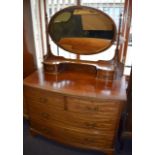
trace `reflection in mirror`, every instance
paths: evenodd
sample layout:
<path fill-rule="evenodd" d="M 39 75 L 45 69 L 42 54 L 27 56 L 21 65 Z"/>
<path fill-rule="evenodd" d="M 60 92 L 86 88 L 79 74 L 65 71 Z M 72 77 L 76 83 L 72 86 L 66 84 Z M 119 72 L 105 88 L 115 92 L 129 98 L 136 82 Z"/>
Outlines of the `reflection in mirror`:
<path fill-rule="evenodd" d="M 71 17 L 71 13 L 69 12 L 65 12 L 60 14 L 54 19 L 54 23 L 59 23 L 68 22 L 69 21 Z"/>
<path fill-rule="evenodd" d="M 107 15 L 102 12 L 98 11 L 98 10 L 86 7 L 70 7 L 62 10 L 56 14 L 54 16 L 51 20 L 49 26 L 48 30 L 51 37 L 56 44 L 62 48 L 70 52 L 78 54 L 93 54 L 101 52 L 105 50 L 111 46 L 115 38 L 116 29 L 113 20 Z"/>

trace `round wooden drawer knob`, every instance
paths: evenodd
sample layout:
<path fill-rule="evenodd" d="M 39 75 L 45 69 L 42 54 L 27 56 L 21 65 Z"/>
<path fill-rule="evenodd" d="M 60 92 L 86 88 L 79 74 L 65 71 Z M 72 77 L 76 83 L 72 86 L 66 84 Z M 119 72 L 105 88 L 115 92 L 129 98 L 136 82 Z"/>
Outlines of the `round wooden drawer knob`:
<path fill-rule="evenodd" d="M 86 127 L 91 128 L 95 128 L 96 127 L 96 123 L 88 122 L 86 122 L 84 123 Z"/>
<path fill-rule="evenodd" d="M 42 114 L 41 112 L 42 117 L 46 119 L 49 119 L 50 115 L 47 113 L 43 112 Z"/>
<path fill-rule="evenodd" d="M 46 98 L 40 97 L 39 100 L 41 103 L 47 103 L 48 99 Z"/>

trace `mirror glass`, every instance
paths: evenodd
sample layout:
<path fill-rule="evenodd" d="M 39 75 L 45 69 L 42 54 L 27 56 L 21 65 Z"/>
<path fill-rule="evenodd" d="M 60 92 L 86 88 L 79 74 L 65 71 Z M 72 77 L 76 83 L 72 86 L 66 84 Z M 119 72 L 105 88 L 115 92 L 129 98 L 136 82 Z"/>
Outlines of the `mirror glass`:
<path fill-rule="evenodd" d="M 116 29 L 115 23 L 113 21 L 108 15 L 100 11 L 93 8 L 80 6 L 75 6 L 73 7 L 69 7 L 62 10 L 56 13 L 51 19 L 48 27 L 48 31 L 53 41 L 60 47 L 70 52 L 78 54 L 93 54 L 105 51 L 108 48 L 112 45 L 115 39 Z"/>

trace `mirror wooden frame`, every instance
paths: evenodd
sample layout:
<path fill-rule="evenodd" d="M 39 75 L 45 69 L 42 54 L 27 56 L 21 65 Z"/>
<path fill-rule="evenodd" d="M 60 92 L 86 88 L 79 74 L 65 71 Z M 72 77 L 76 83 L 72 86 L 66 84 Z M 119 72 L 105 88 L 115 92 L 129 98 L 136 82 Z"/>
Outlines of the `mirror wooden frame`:
<path fill-rule="evenodd" d="M 111 17 L 105 13 L 97 9 L 85 6 L 70 6 L 72 7 L 68 7 L 61 10 L 56 13 L 51 19 L 48 25 L 48 36 L 49 34 L 51 38 L 56 45 L 60 47 L 64 50 L 68 52 L 74 53 L 75 54 L 84 55 L 88 55 L 100 53 L 105 51 L 112 46 L 114 42 L 116 39 L 116 35 L 117 31 L 115 23 Z M 107 17 L 112 23 L 113 28 L 114 32 L 114 34 L 110 44 L 105 48 L 102 48 L 102 49 L 95 52 L 84 53 L 74 52 L 65 48 L 57 43 L 55 39 L 52 36 L 53 33 L 49 30 L 52 28 L 53 28 L 54 22 L 53 22 L 57 16 L 64 12 L 65 10 L 69 10 L 70 9 L 88 9 L 93 10 L 100 13 L 101 14 Z"/>

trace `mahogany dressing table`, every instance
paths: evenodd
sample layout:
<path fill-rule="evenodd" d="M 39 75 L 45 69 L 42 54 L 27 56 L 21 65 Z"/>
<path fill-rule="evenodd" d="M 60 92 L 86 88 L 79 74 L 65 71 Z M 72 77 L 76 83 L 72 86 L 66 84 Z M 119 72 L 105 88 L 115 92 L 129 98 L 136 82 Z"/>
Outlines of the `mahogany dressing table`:
<path fill-rule="evenodd" d="M 52 17 L 48 26 L 48 32 L 54 42 L 60 47 L 72 53 L 77 54 L 77 59 L 68 59 L 61 56 L 54 56 L 48 47 L 48 54 L 44 57 L 43 68 L 39 69 L 26 78 L 24 80 L 24 95 L 25 101 L 28 107 L 28 111 L 31 135 L 39 134 L 48 138 L 59 142 L 63 144 L 85 149 L 89 149 L 102 151 L 108 155 L 112 155 L 115 151 L 114 146 L 121 116 L 126 100 L 126 86 L 125 79 L 121 73 L 121 65 L 117 59 L 117 49 L 113 59 L 109 61 L 97 60 L 99 61 L 88 61 L 80 60 L 80 55 L 88 55 L 103 52 L 107 49 L 115 42 L 116 30 L 115 24 L 109 16 L 98 10 L 89 7 L 77 6 L 69 7 L 62 10 L 57 13 Z"/>

